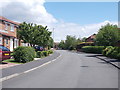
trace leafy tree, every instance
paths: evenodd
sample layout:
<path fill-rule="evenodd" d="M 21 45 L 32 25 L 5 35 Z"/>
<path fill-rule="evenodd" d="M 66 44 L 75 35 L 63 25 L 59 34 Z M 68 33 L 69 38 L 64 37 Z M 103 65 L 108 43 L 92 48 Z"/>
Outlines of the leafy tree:
<path fill-rule="evenodd" d="M 84 37 L 82 38 L 82 42 L 86 42 L 86 39 L 88 38 Z"/>
<path fill-rule="evenodd" d="M 48 26 L 44 27 L 41 25 L 34 24 L 32 23 L 28 23 L 28 24 L 25 22 L 24 22 L 21 24 L 20 25 L 17 31 L 18 35 L 19 38 L 25 42 L 23 43 L 29 43 L 33 48 L 36 44 L 37 45 L 45 47 L 50 45 L 51 36 L 50 38 L 51 35 L 51 32 L 48 31 L 47 27 Z"/>
<path fill-rule="evenodd" d="M 58 46 L 60 47 L 58 48 L 65 49 L 72 50 L 76 48 L 76 47 L 81 41 L 79 37 L 78 39 L 74 36 L 67 35 L 66 40 L 64 42 L 62 39 Z"/>
<path fill-rule="evenodd" d="M 50 37 L 48 44 L 49 49 L 50 48 L 54 46 L 53 45 L 54 41 L 52 37 Z"/>
<path fill-rule="evenodd" d="M 79 37 L 77 40 L 77 45 L 81 43 L 82 41 Z"/>
<path fill-rule="evenodd" d="M 59 48 L 64 49 L 65 49 L 65 43 L 62 39 L 58 46 Z"/>
<path fill-rule="evenodd" d="M 77 44 L 77 40 L 75 36 L 69 36 L 69 34 L 66 38 L 65 43 L 65 48 L 71 50 L 75 49 Z"/>
<path fill-rule="evenodd" d="M 108 23 L 107 25 L 101 27 L 101 28 L 96 36 L 96 44 L 102 46 L 114 46 L 118 40 L 120 40 L 119 34 L 118 33 L 118 29 L 117 25 L 112 25 Z"/>

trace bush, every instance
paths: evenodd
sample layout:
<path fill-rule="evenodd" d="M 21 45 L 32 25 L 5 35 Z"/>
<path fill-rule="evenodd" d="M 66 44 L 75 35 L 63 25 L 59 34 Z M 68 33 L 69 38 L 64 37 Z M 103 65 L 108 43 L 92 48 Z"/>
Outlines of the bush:
<path fill-rule="evenodd" d="M 102 54 L 106 56 L 106 52 L 107 53 L 109 49 L 114 48 L 111 46 L 107 46 L 102 52 Z"/>
<path fill-rule="evenodd" d="M 107 50 L 105 55 L 108 56 L 110 56 L 112 52 L 113 52 L 115 48 L 111 46 L 107 47 Z"/>
<path fill-rule="evenodd" d="M 82 51 L 88 53 L 92 53 L 101 54 L 102 52 L 105 48 L 104 46 L 84 46 L 83 48 L 82 46 Z"/>
<path fill-rule="evenodd" d="M 47 50 L 49 51 L 37 51 L 36 54 L 37 54 L 36 57 L 39 58 L 43 57 L 46 56 L 44 57 L 48 56 L 48 55 L 53 53 L 53 51 L 51 50 Z"/>
<path fill-rule="evenodd" d="M 13 56 L 16 62 L 20 62 L 25 63 L 31 61 L 33 61 L 35 57 L 35 52 L 34 48 L 30 47 L 25 47 L 21 46 L 19 47 L 15 49 L 14 48 Z"/>
<path fill-rule="evenodd" d="M 120 60 L 120 53 L 118 53 L 117 58 L 118 59 Z"/>
<path fill-rule="evenodd" d="M 104 55 L 111 58 L 120 59 L 120 47 L 116 47 L 108 46 L 107 48 L 103 50 L 103 55 Z"/>
<path fill-rule="evenodd" d="M 52 50 L 48 50 L 48 54 L 52 54 L 54 52 Z"/>
<path fill-rule="evenodd" d="M 36 57 L 39 58 L 43 57 L 44 55 L 42 51 L 37 51 L 36 54 L 37 54 Z"/>
<path fill-rule="evenodd" d="M 48 56 L 49 55 L 48 51 L 42 51 L 44 56 Z"/>

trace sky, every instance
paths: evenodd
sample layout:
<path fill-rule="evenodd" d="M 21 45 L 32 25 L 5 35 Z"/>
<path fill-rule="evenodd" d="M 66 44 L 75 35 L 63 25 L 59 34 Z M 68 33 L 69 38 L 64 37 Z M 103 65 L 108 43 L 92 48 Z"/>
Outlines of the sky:
<path fill-rule="evenodd" d="M 0 15 L 5 17 L 11 20 L 18 22 L 23 22 L 25 21 L 29 23 L 34 23 L 39 24 L 45 26 L 47 25 L 49 29 L 49 31 L 51 31 L 53 32 L 52 37 L 54 37 L 54 41 L 56 42 L 60 42 L 61 40 L 65 40 L 66 36 L 66 35 L 70 35 L 75 36 L 78 38 L 80 38 L 87 37 L 93 34 L 98 32 L 101 27 L 102 26 L 108 24 L 106 23 L 117 24 L 118 20 L 118 3 L 116 2 L 59 2 L 47 2 L 44 0 L 4 0 L 4 2 L 2 1 L 0 1 Z M 53 29 L 54 27 L 54 31 Z"/>

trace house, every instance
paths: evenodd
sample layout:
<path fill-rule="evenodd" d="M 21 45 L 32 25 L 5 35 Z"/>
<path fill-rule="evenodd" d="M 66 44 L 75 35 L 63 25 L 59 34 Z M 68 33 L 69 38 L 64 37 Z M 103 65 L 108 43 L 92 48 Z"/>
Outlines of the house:
<path fill-rule="evenodd" d="M 94 42 L 94 40 L 96 36 L 96 34 L 94 34 L 90 36 L 86 39 L 86 42 Z"/>
<path fill-rule="evenodd" d="M 17 31 L 16 31 L 19 25 L 19 23 L 12 21 L 4 17 L 0 16 L 0 45 L 2 45 L 10 49 L 10 51 L 13 51 L 13 49 L 19 46 L 19 39 L 17 39 Z"/>

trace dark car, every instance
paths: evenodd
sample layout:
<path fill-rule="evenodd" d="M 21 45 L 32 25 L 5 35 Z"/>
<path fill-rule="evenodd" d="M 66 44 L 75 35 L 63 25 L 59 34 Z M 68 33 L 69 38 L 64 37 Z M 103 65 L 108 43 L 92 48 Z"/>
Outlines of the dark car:
<path fill-rule="evenodd" d="M 41 46 L 36 46 L 34 47 L 36 51 L 43 51 L 45 49 Z"/>
<path fill-rule="evenodd" d="M 11 55 L 10 57 L 10 50 L 7 48 L 1 45 L 0 46 L 0 61 L 3 60 L 10 59 Z"/>

